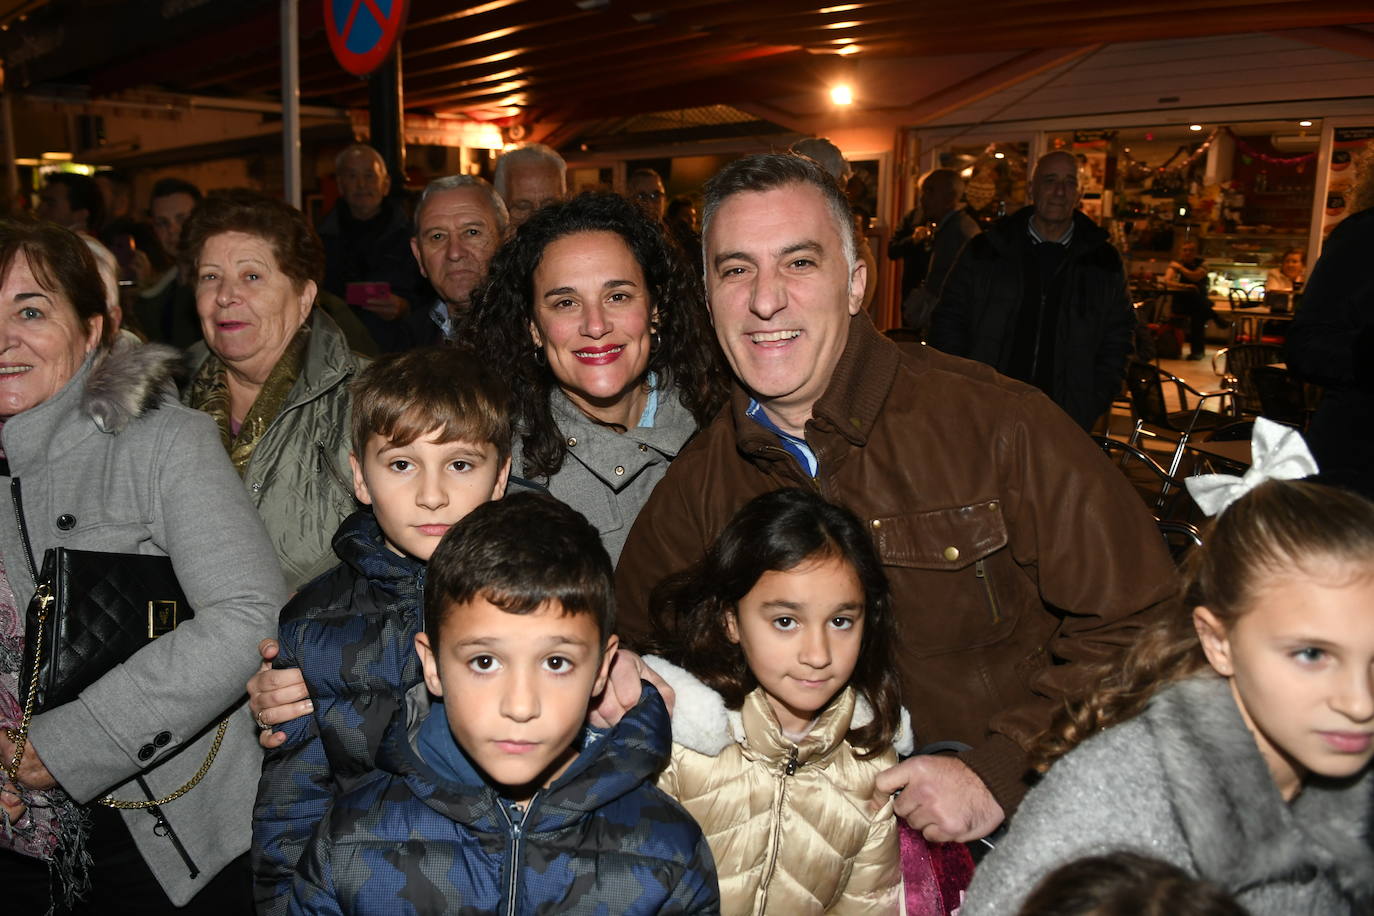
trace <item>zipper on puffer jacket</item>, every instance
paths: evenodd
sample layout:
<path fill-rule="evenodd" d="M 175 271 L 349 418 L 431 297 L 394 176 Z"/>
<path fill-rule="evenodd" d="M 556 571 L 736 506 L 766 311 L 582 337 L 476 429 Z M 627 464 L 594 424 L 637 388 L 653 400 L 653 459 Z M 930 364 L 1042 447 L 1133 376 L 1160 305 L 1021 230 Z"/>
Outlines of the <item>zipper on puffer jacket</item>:
<path fill-rule="evenodd" d="M 767 864 L 761 879 L 759 901 L 757 910 L 761 913 L 765 911 L 769 886 L 775 870 L 780 849 L 781 835 L 781 819 L 786 793 L 787 780 L 795 774 L 798 767 L 798 748 L 794 745 L 790 750 L 788 759 L 783 768 L 782 777 L 779 781 L 772 816 L 772 826 L 773 840 Z"/>
<path fill-rule="evenodd" d="M 510 873 L 507 886 L 508 902 L 506 911 L 509 916 L 517 916 L 516 904 L 518 889 L 518 879 L 520 856 L 520 845 L 523 827 L 536 801 L 532 798 L 525 808 L 518 822 L 511 817 L 504 801 L 497 803 L 509 824 L 512 841 L 510 861 Z"/>
<path fill-rule="evenodd" d="M 159 806 L 154 805 L 144 809 L 157 820 L 152 832 L 157 836 L 167 838 L 186 865 L 191 879 L 196 879 L 200 873 L 199 868 L 191 857 Z M 135 779 L 149 801 L 156 798 L 142 776 Z"/>
<path fill-rule="evenodd" d="M 984 560 L 980 559 L 975 562 L 974 567 L 975 576 L 983 586 L 991 616 L 991 624 L 996 625 L 1000 620 L 1000 612 L 991 579 L 986 570 Z"/>
<path fill-rule="evenodd" d="M 317 440 L 315 445 L 321 468 L 329 478 L 333 481 L 351 501 L 355 495 L 353 490 L 349 484 L 343 480 L 329 456 L 326 445 L 323 441 Z"/>

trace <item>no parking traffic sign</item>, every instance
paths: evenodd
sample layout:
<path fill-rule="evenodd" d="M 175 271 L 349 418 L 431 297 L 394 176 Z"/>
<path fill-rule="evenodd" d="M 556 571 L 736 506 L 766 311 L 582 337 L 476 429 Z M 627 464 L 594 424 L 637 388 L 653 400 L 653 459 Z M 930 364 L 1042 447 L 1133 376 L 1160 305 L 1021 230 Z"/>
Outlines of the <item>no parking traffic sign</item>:
<path fill-rule="evenodd" d="M 336 59 L 345 70 L 357 76 L 366 76 L 381 65 L 392 51 L 406 24 L 409 0 L 323 0 L 326 30 L 330 46 Z"/>

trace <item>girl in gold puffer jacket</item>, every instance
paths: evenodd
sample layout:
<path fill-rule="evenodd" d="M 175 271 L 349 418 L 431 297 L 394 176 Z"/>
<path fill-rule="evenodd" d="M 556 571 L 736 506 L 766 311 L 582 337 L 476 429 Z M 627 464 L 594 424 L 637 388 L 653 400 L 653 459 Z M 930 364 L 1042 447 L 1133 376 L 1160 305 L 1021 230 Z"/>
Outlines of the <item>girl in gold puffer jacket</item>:
<path fill-rule="evenodd" d="M 900 705 L 893 655 L 895 638 L 885 577 L 866 530 L 854 515 L 806 491 L 790 488 L 758 496 L 737 513 L 700 564 L 662 583 L 650 599 L 658 656 L 646 659 L 675 689 L 672 760 L 658 782 L 701 823 L 717 863 L 723 912 L 730 914 L 896 913 L 900 886 L 898 832 L 890 798 L 875 801 L 874 777 L 911 751 L 910 723 Z"/>

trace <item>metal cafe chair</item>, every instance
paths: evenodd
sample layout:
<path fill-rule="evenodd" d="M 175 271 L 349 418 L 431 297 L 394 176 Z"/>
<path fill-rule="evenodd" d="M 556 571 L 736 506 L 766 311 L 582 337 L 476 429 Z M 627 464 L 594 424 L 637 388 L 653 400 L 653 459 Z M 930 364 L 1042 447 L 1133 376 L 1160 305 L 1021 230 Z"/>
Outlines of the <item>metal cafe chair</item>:
<path fill-rule="evenodd" d="M 1162 520 L 1156 519 L 1156 523 L 1165 544 L 1176 564 L 1181 565 L 1191 551 L 1202 546 L 1203 542 L 1199 529 L 1190 523 L 1172 520 Z"/>
<path fill-rule="evenodd" d="M 1171 474 L 1151 456 L 1135 446 L 1104 436 L 1093 435 L 1092 438 L 1107 457 L 1115 463 L 1142 497 L 1157 518 L 1175 518 L 1178 514 L 1178 502 L 1185 492 L 1183 478 Z"/>
<path fill-rule="evenodd" d="M 1167 475 L 1176 475 L 1189 439 L 1196 433 L 1217 428 L 1225 418 L 1223 412 L 1206 409 L 1205 405 L 1212 399 L 1224 400 L 1231 396 L 1231 391 L 1201 392 L 1181 379 L 1157 367 L 1133 360 L 1127 367 L 1126 379 L 1136 423 L 1127 444 L 1137 448 L 1144 436 L 1175 444 Z M 1164 395 L 1164 385 L 1167 381 L 1175 385 L 1181 409 L 1169 412 Z M 1197 400 L 1189 407 L 1188 394 Z"/>
<path fill-rule="evenodd" d="M 1270 344 L 1240 344 L 1220 349 L 1214 355 L 1212 361 L 1213 370 L 1221 379 L 1221 387 L 1232 391 L 1231 406 L 1234 417 L 1261 414 L 1260 400 L 1252 379 L 1253 369 L 1284 361 L 1284 355 L 1281 347 Z"/>

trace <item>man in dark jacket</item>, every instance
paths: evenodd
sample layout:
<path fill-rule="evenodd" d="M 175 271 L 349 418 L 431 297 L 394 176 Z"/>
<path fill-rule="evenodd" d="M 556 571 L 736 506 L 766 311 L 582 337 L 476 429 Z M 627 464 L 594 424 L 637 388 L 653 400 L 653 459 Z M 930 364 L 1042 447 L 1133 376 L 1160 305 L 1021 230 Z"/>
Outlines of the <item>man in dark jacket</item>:
<path fill-rule="evenodd" d="M 1119 392 L 1132 343 L 1135 324 L 1122 260 L 1105 233 L 1076 208 L 1080 197 L 1077 159 L 1060 150 L 1039 159 L 1030 185 L 1034 204 L 1006 217 L 969 242 L 948 277 L 933 316 L 929 343 L 945 352 L 985 362 L 1003 374 L 1039 387 L 1083 428 L 1089 430 Z"/>
<path fill-rule="evenodd" d="M 355 144 L 340 152 L 335 161 L 340 200 L 317 228 L 325 249 L 326 261 L 323 289 L 347 302 L 384 353 L 409 348 L 413 343 L 404 323 L 398 320 L 417 304 L 416 299 L 424 285 L 411 250 L 412 227 L 403 207 L 388 195 L 391 181 L 379 152 L 367 145 Z M 350 297 L 349 286 L 364 283 L 387 283 L 387 293 L 363 296 L 367 289 L 356 287 Z"/>
<path fill-rule="evenodd" d="M 729 165 L 707 185 L 705 229 L 708 294 L 716 333 L 739 382 L 731 404 L 680 453 L 638 517 L 620 559 L 616 582 L 622 635 L 629 640 L 647 630 L 647 594 L 660 579 L 698 561 L 737 509 L 755 495 L 789 485 L 813 489 L 866 518 L 888 576 L 903 649 L 898 655 L 902 692 L 920 743 L 955 739 L 969 747 L 957 755 L 914 756 L 881 775 L 878 789 L 901 792 L 896 812 L 931 839 L 968 841 L 993 831 L 1025 792 L 1026 751 L 1068 693 L 1083 687 L 1082 663 L 1099 660 L 1131 643 L 1156 612 L 1172 606 L 1176 574 L 1152 521 L 1130 486 L 1058 408 L 1035 389 L 926 347 L 903 348 L 881 336 L 860 309 L 866 272 L 853 251 L 846 200 L 836 184 L 801 156 L 752 156 Z M 625 691 L 617 674 L 613 696 L 626 704 L 638 696 L 637 680 Z"/>

